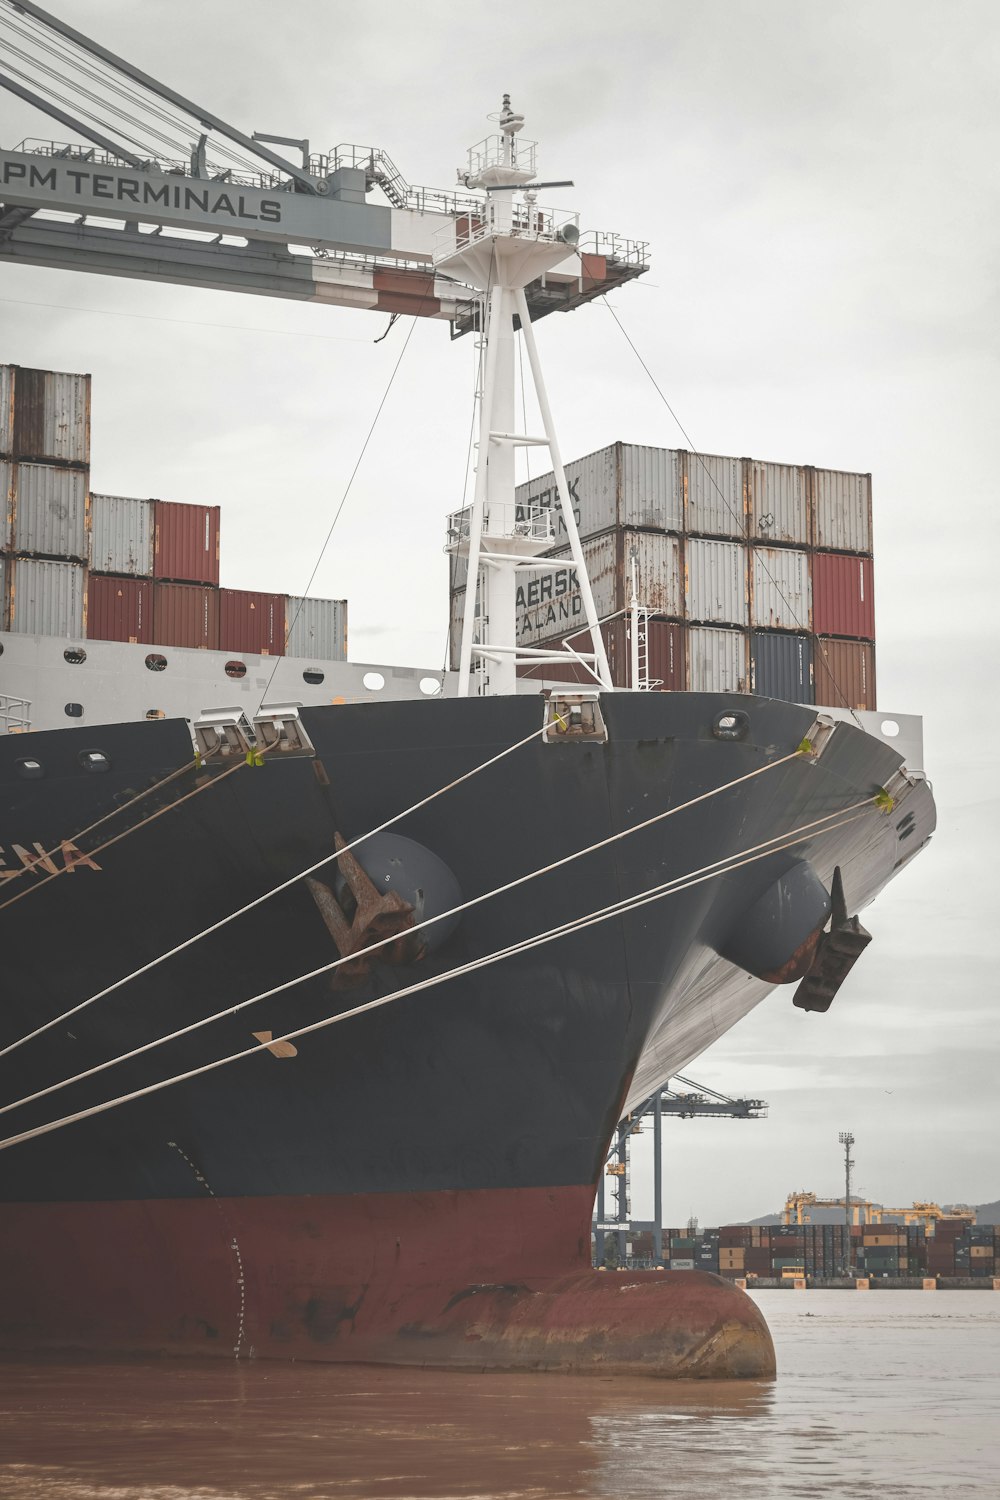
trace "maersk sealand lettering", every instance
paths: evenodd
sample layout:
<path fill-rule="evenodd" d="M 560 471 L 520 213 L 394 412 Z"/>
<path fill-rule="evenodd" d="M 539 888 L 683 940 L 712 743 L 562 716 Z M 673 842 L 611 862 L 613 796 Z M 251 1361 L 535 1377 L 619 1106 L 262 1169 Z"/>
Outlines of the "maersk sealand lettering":
<path fill-rule="evenodd" d="M 557 510 L 558 530 L 566 532 L 557 486 L 553 485 L 533 496 L 527 502 L 517 501 L 515 520 L 523 522 L 540 511 L 549 510 Z M 575 522 L 579 528 L 581 522 L 580 498 L 578 493 L 579 475 L 573 477 L 567 476 L 567 490 L 573 505 Z"/>
<path fill-rule="evenodd" d="M 33 188 L 47 188 L 57 199 L 64 196 L 89 197 L 140 205 L 155 205 L 230 217 L 235 220 L 256 221 L 281 224 L 282 206 L 280 200 L 262 199 L 257 206 L 257 213 L 250 208 L 244 193 L 235 200 L 225 191 L 212 196 L 211 188 L 199 191 L 189 185 L 155 184 L 145 179 L 71 168 L 63 169 L 71 187 L 60 191 L 56 166 L 43 170 L 33 164 L 5 161 L 0 172 L 0 183 L 7 185 L 22 183 Z"/>

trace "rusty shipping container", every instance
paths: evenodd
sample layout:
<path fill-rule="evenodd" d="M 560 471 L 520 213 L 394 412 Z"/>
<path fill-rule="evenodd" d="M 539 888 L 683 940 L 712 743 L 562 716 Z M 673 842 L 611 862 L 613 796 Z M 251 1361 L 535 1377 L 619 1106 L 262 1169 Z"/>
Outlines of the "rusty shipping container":
<path fill-rule="evenodd" d="M 683 523 L 683 506 L 678 453 L 672 450 L 619 442 L 565 465 L 567 487 L 580 537 L 592 537 L 617 527 L 662 530 L 681 530 Z M 559 546 L 567 538 L 553 471 L 517 486 L 518 520 L 525 520 L 541 511 L 550 513 L 555 546 Z M 463 586 L 464 580 L 456 576 L 455 586 Z"/>
<path fill-rule="evenodd" d="M 87 622 L 88 639 L 150 644 L 155 642 L 153 610 L 154 586 L 151 579 L 109 576 L 91 572 L 89 580 Z"/>
<path fill-rule="evenodd" d="M 687 632 L 688 684 L 692 691 L 707 692 L 735 692 L 744 693 L 749 691 L 748 645 L 746 632 L 734 629 L 693 626 Z"/>
<path fill-rule="evenodd" d="M 847 554 L 815 552 L 812 558 L 813 627 L 816 634 L 875 640 L 875 627 L 872 560 L 868 558 Z"/>
<path fill-rule="evenodd" d="M 8 557 L 6 569 L 6 617 L 9 631 L 35 635 L 47 635 L 80 640 L 86 635 L 87 601 L 87 569 L 82 563 L 34 558 Z"/>
<path fill-rule="evenodd" d="M 198 584 L 155 583 L 153 593 L 155 645 L 219 650 L 219 590 Z"/>
<path fill-rule="evenodd" d="M 872 516 L 871 475 L 820 469 L 809 469 L 814 520 L 814 544 L 817 548 L 870 554 L 872 548 Z"/>
<path fill-rule="evenodd" d="M 86 562 L 89 554 L 90 513 L 87 470 L 52 465 L 0 460 L 0 481 L 6 497 L 7 543 L 10 549 L 20 554 Z"/>
<path fill-rule="evenodd" d="M 286 611 L 286 654 L 294 657 L 309 658 L 315 661 L 342 661 L 347 659 L 348 631 L 348 601 L 288 596 Z"/>
<path fill-rule="evenodd" d="M 154 543 L 153 576 L 158 580 L 219 585 L 220 508 L 155 500 L 154 505 Z"/>
<path fill-rule="evenodd" d="M 285 654 L 286 608 L 287 595 L 229 589 L 219 591 L 219 646 L 222 651 L 278 656 Z"/>
<path fill-rule="evenodd" d="M 753 693 L 763 696 L 796 703 L 811 704 L 814 700 L 813 663 L 813 646 L 811 638 L 805 635 L 753 631 L 750 640 L 750 686 Z"/>
<path fill-rule="evenodd" d="M 660 618 L 649 618 L 639 629 L 645 633 L 645 644 L 640 643 L 640 671 L 644 658 L 646 679 L 651 687 L 665 691 L 679 691 L 685 688 L 687 679 L 686 632 L 681 624 Z M 632 621 L 627 615 L 622 623 L 622 653 L 624 658 L 616 676 L 616 662 L 609 662 L 616 685 L 631 685 L 631 643 Z"/>
<path fill-rule="evenodd" d="M 693 622 L 709 624 L 746 625 L 748 617 L 747 547 L 740 542 L 688 538 L 685 544 L 685 597 L 687 618 Z"/>
<path fill-rule="evenodd" d="M 748 527 L 750 538 L 767 543 L 807 547 L 812 540 L 811 509 L 807 472 L 803 466 L 745 460 L 745 479 L 747 494 Z"/>
<path fill-rule="evenodd" d="M 643 625 L 645 640 L 640 653 L 640 671 L 651 690 L 674 691 L 683 689 L 686 681 L 686 660 L 685 631 L 682 624 L 660 618 L 650 618 Z M 627 615 L 604 623 L 601 628 L 613 684 L 619 688 L 632 688 L 631 617 Z M 594 678 L 584 667 L 568 658 L 566 663 L 548 663 L 535 666 L 527 665 L 518 668 L 518 676 L 527 679 L 560 681 L 594 686 Z M 568 643 L 578 651 L 589 650 L 589 636 L 575 634 Z M 558 640 L 546 644 L 558 649 L 562 642 Z"/>
<path fill-rule="evenodd" d="M 153 571 L 154 523 L 154 501 L 146 499 L 93 494 L 91 498 L 91 567 L 96 571 L 124 576 L 152 577 Z"/>
<path fill-rule="evenodd" d="M 744 466 L 742 459 L 688 452 L 682 452 L 681 467 L 684 501 L 684 525 L 687 533 L 742 539 L 746 533 Z"/>
<path fill-rule="evenodd" d="M 876 706 L 875 649 L 872 643 L 817 637 L 814 643 L 814 667 L 815 701 L 817 705 L 841 708 L 875 710 Z"/>
<path fill-rule="evenodd" d="M 667 533 L 618 530 L 584 541 L 583 550 L 599 619 L 603 619 L 625 608 L 630 598 L 631 563 L 634 554 L 641 605 L 653 613 L 676 617 L 683 615 L 683 600 L 680 539 Z M 520 645 L 543 643 L 582 627 L 585 619 L 578 575 L 566 548 L 553 556 L 566 561 L 565 569 L 525 572 L 517 583 L 517 638 Z"/>
<path fill-rule="evenodd" d="M 0 454 L 20 459 L 85 467 L 89 464 L 91 376 L 50 371 L 18 366 L 2 366 L 0 370 Z"/>
<path fill-rule="evenodd" d="M 524 680 L 562 682 L 574 685 L 596 687 L 595 678 L 585 665 L 576 661 L 567 650 L 565 662 L 537 663 L 525 663 L 517 667 L 517 676 Z M 619 680 L 618 672 L 623 658 L 624 625 L 621 619 L 604 623 L 600 629 L 615 686 L 626 686 L 625 682 Z M 568 639 L 568 645 L 578 652 L 590 651 L 590 637 L 586 634 L 575 634 Z M 562 650 L 562 639 L 544 643 L 547 648 L 557 651 Z M 454 664 L 458 665 L 457 653 Z"/>
<path fill-rule="evenodd" d="M 808 553 L 797 549 L 755 545 L 751 550 L 752 576 L 750 624 L 761 628 L 790 630 L 809 632 L 812 624 L 812 592 Z"/>

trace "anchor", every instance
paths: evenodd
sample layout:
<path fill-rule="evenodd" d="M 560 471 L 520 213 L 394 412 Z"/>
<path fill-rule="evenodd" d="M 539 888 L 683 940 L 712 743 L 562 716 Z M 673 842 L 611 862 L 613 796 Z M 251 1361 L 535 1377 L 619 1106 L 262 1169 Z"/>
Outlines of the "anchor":
<path fill-rule="evenodd" d="M 793 999 L 794 1006 L 809 1011 L 826 1012 L 851 969 L 872 939 L 872 935 L 861 925 L 857 917 L 848 916 L 840 867 L 835 868 L 830 895 L 832 908 L 830 931 L 821 934 L 813 964 L 796 989 Z"/>
<path fill-rule="evenodd" d="M 331 977 L 335 988 L 358 985 L 369 976 L 374 961 L 397 965 L 415 963 L 425 956 L 426 944 L 421 934 L 412 932 L 415 907 L 396 891 L 380 891 L 347 846 L 339 831 L 335 836 L 335 847 L 339 855 L 338 868 L 353 899 L 354 909 L 349 916 L 334 889 L 310 876 L 306 883 L 327 928 L 341 956 L 349 961 L 341 965 Z M 396 940 L 370 954 L 365 951 L 374 945 L 394 936 Z"/>

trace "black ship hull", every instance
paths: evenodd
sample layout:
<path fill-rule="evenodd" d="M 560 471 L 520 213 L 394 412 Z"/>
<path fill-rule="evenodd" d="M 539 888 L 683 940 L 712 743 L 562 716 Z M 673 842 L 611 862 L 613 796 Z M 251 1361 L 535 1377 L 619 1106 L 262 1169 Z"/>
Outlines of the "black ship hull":
<path fill-rule="evenodd" d="M 750 1304 L 713 1278 L 662 1275 L 629 1306 L 589 1273 L 591 1204 L 610 1136 L 627 1100 L 644 1097 L 767 994 L 770 983 L 721 955 L 753 946 L 761 901 L 793 865 L 805 866 L 827 891 L 839 867 L 851 911 L 863 907 L 929 837 L 935 815 L 926 783 L 910 781 L 898 806 L 873 800 L 899 773 L 899 756 L 860 730 L 840 724 L 819 757 L 798 752 L 816 714 L 782 702 L 691 694 L 613 694 L 601 699 L 608 741 L 547 743 L 539 736 L 459 785 L 450 784 L 541 727 L 538 698 L 342 706 L 301 712 L 315 754 L 222 772 L 198 765 L 141 801 L 129 800 L 191 759 L 188 726 L 175 722 L 40 734 L 0 745 L 6 870 L 18 871 L 38 850 L 61 852 L 0 885 L 6 981 L 0 1045 L 5 1047 L 281 883 L 444 787 L 450 788 L 358 853 L 370 890 L 359 895 L 320 871 L 329 901 L 303 881 L 0 1059 L 0 1098 L 13 1102 L 338 959 L 330 902 L 353 929 L 384 885 L 407 894 L 418 918 L 474 898 L 607 839 L 605 846 L 467 909 L 418 947 L 387 948 L 304 982 L 0 1118 L 7 1139 L 323 1020 L 725 860 L 727 868 L 673 894 L 277 1046 L 0 1150 L 0 1344 L 509 1365 L 593 1365 L 702 1373 L 762 1373 L 772 1356 Z M 717 714 L 735 708 L 748 716 L 742 739 L 718 739 Z M 669 1356 L 657 1330 L 689 1328 Z M 615 836 L 674 807 L 682 810 L 624 838 Z M 106 756 L 106 770 L 86 769 L 90 749 Z M 80 832 L 117 805 L 121 811 L 91 833 Z M 43 775 L 25 775 L 26 750 Z"/>

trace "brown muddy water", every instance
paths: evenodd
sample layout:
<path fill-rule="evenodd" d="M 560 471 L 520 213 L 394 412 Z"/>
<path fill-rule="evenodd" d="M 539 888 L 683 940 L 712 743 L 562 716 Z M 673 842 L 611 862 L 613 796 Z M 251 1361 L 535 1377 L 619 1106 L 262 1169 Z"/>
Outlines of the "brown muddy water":
<path fill-rule="evenodd" d="M 544 1375 L 469 1375 L 356 1366 L 23 1360 L 0 1362 L 0 1496 L 5 1500 L 414 1500 L 644 1500 L 649 1497 L 749 1500 L 831 1497 L 1000 1497 L 1000 1293 L 804 1292 L 757 1293 L 774 1334 L 780 1375 L 774 1384 L 629 1381 Z"/>

